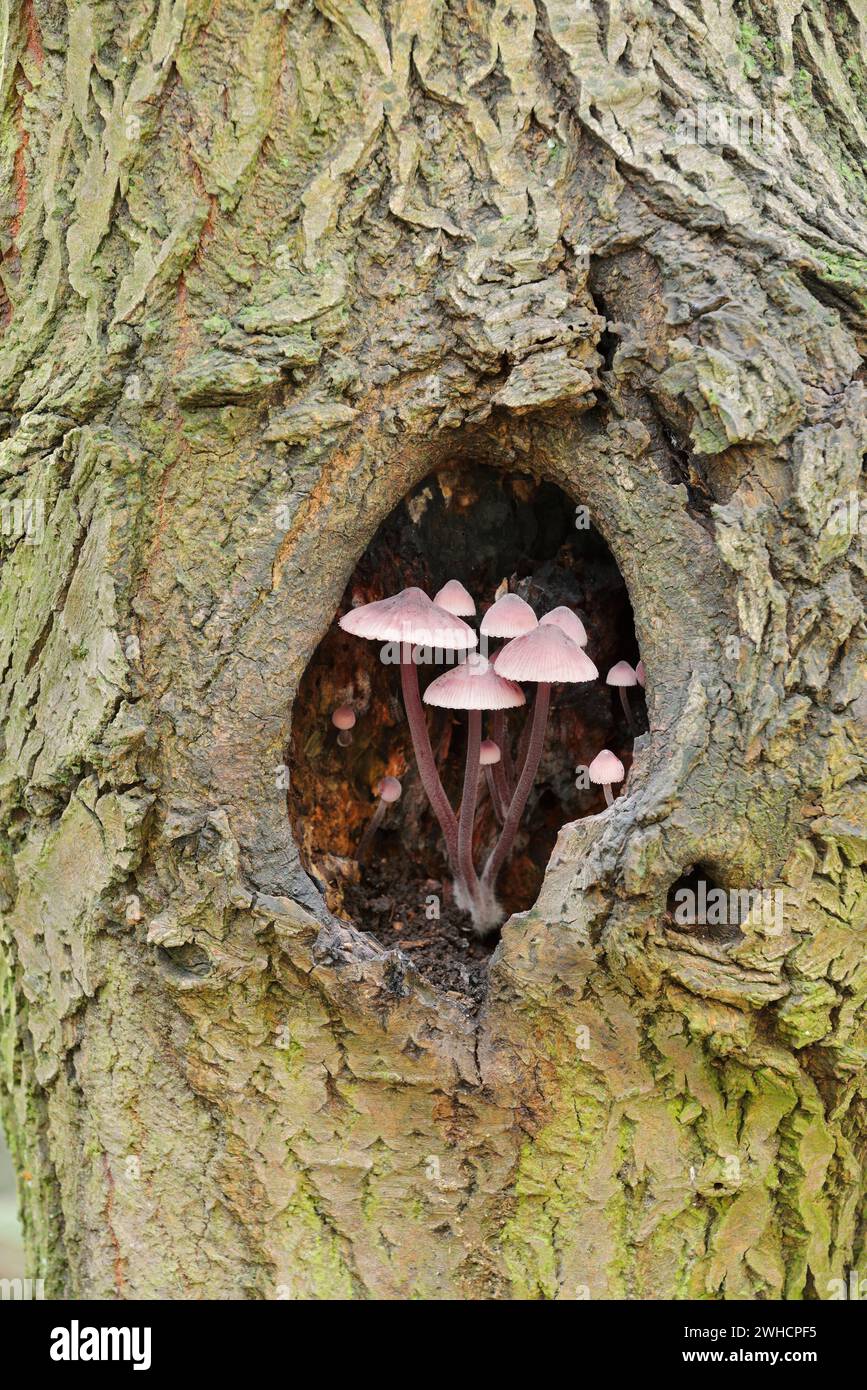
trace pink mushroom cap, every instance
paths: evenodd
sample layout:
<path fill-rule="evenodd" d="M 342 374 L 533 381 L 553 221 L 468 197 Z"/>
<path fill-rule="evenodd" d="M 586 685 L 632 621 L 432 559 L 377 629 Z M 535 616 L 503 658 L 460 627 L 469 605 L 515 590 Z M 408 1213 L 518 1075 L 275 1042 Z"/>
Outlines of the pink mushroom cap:
<path fill-rule="evenodd" d="M 394 803 L 400 799 L 402 792 L 402 787 L 399 780 L 391 776 L 386 776 L 381 779 L 377 790 L 379 797 L 382 801 L 388 804 Z"/>
<path fill-rule="evenodd" d="M 637 682 L 643 689 L 645 686 L 646 675 L 643 660 L 639 660 L 635 668 L 635 673 Z"/>
<path fill-rule="evenodd" d="M 559 606 L 546 613 L 539 621 L 540 625 L 553 625 L 558 627 L 574 642 L 581 648 L 587 646 L 588 637 L 582 621 L 567 606 Z"/>
<path fill-rule="evenodd" d="M 529 681 L 548 684 L 563 682 L 586 682 L 596 679 L 600 673 L 591 659 L 556 624 L 538 625 L 534 630 L 507 643 L 495 657 L 495 668 L 498 674 L 514 681 Z"/>
<path fill-rule="evenodd" d="M 481 766 L 487 766 L 494 765 L 500 762 L 501 758 L 501 751 L 498 745 L 494 740 L 486 739 L 481 742 L 480 747 L 479 761 Z"/>
<path fill-rule="evenodd" d="M 512 638 L 529 632 L 537 626 L 537 619 L 532 607 L 517 595 L 506 593 L 491 606 L 484 616 L 480 625 L 480 634 L 490 637 Z"/>
<path fill-rule="evenodd" d="M 614 753 L 607 749 L 603 749 L 593 760 L 589 766 L 588 773 L 591 782 L 598 785 L 610 785 L 622 782 L 625 775 L 624 766 Z"/>
<path fill-rule="evenodd" d="M 437 605 L 418 587 L 408 587 L 396 595 L 355 608 L 339 619 L 339 626 L 350 634 L 369 639 L 453 650 L 464 650 L 475 647 L 478 639 L 474 631 L 458 617 Z"/>
<path fill-rule="evenodd" d="M 356 715 L 351 706 L 343 705 L 336 708 L 333 712 L 331 718 L 332 725 L 338 729 L 344 731 L 352 729 L 356 723 Z"/>
<path fill-rule="evenodd" d="M 610 669 L 606 678 L 606 683 L 614 687 L 631 687 L 637 685 L 636 672 L 627 661 L 620 661 Z"/>
<path fill-rule="evenodd" d="M 475 615 L 476 607 L 474 600 L 462 583 L 454 578 L 446 582 L 434 596 L 433 602 L 451 614 L 462 618 Z"/>
<path fill-rule="evenodd" d="M 423 695 L 424 702 L 437 707 L 470 710 L 497 710 L 523 705 L 526 699 L 519 686 L 496 673 L 490 662 L 482 654 L 473 653 L 468 658 L 432 681 Z"/>

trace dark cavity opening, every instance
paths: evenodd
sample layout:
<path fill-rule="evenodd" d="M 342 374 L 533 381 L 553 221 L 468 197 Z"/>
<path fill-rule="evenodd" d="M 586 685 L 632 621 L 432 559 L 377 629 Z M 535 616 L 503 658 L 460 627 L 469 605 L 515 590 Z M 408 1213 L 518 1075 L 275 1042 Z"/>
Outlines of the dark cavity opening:
<path fill-rule="evenodd" d="M 498 879 L 498 897 L 506 915 L 529 908 L 535 902 L 559 829 L 567 822 L 605 810 L 604 793 L 581 773 L 603 747 L 611 749 L 630 770 L 633 740 L 619 691 L 605 684 L 606 673 L 617 661 L 639 661 L 632 611 L 625 584 L 605 541 L 558 486 L 478 465 L 461 464 L 428 476 L 388 517 L 357 564 L 334 619 L 307 667 L 294 704 L 289 812 L 303 862 L 322 890 L 329 907 L 388 948 L 400 946 L 429 980 L 478 1002 L 484 991 L 487 961 L 500 933 L 480 942 L 471 932 L 469 918 L 452 901 L 450 876 L 439 829 L 419 781 L 402 704 L 398 667 L 380 661 L 381 643 L 345 634 L 336 619 L 353 607 L 417 585 L 432 597 L 448 579 L 460 579 L 477 603 L 475 628 L 504 580 L 541 615 L 560 604 L 573 609 L 588 630 L 587 652 L 600 670 L 600 680 L 584 685 L 554 685 L 544 753 L 512 852 Z M 460 801 L 466 743 L 466 713 L 425 707 L 440 775 L 455 811 Z M 360 869 L 353 856 L 376 804 L 376 789 L 384 775 L 401 779 L 402 798 L 389 807 Z M 486 857 L 499 832 L 487 792 L 481 790 L 473 841 L 477 865 Z M 349 704 L 357 717 L 348 744 L 331 723 L 335 708 Z M 515 749 L 536 688 L 526 684 L 527 707 L 509 712 L 508 726 Z M 626 691 L 636 730 L 648 728 L 642 688 Z M 420 666 L 421 692 L 445 666 Z M 490 736 L 490 716 L 485 716 L 482 736 Z"/>
<path fill-rule="evenodd" d="M 766 914 L 773 912 L 775 905 L 772 896 L 759 889 L 743 889 L 723 886 L 706 864 L 688 865 L 677 880 L 670 887 L 667 898 L 667 915 L 672 929 L 726 944 L 730 944 L 742 939 L 741 924 L 754 906 Z"/>

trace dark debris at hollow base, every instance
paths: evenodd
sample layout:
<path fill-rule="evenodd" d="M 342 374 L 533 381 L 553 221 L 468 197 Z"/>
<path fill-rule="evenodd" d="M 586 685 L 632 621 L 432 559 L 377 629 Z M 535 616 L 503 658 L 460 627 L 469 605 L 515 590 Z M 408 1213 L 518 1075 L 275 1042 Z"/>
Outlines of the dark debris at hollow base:
<path fill-rule="evenodd" d="M 346 884 L 343 889 L 343 910 L 359 929 L 368 933 L 384 948 L 404 951 L 423 978 L 440 989 L 458 994 L 474 1010 L 481 1004 L 486 989 L 488 964 L 500 933 L 480 942 L 472 933 L 470 917 L 449 901 L 448 889 L 438 880 L 415 880 L 392 862 L 373 856 L 370 863 L 365 865 L 362 882 Z M 429 917 L 425 912 L 435 910 L 431 900 L 436 898 L 439 917 Z"/>

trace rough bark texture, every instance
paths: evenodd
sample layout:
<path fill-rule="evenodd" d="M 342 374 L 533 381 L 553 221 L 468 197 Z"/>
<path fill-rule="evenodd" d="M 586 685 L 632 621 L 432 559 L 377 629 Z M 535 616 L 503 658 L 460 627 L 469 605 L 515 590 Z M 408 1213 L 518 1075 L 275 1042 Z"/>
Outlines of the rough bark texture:
<path fill-rule="evenodd" d="M 43 542 L 5 537 L 0 587 L 3 1104 L 17 1166 L 31 1267 L 52 1294 L 97 1297 L 819 1298 L 863 1258 L 865 993 L 864 538 L 827 525 L 834 501 L 858 491 L 867 430 L 860 373 L 867 315 L 863 3 L 716 4 L 711 0 L 286 0 L 143 0 L 136 5 L 28 0 L 4 13 L 2 158 L 7 181 L 2 362 L 2 498 L 44 499 Z M 359 555 L 391 508 L 427 471 L 456 456 L 550 478 L 591 511 L 626 576 L 647 671 L 651 728 L 614 810 L 564 827 L 537 906 L 506 925 L 480 1018 L 419 980 L 409 960 L 331 919 L 293 847 L 281 778 L 295 689 Z M 735 944 L 670 930 L 663 913 L 670 884 L 694 862 L 723 884 L 784 890 L 784 930 L 749 921 Z M 711 147 L 684 140 L 675 112 L 704 103 L 773 115 L 786 140 Z"/>

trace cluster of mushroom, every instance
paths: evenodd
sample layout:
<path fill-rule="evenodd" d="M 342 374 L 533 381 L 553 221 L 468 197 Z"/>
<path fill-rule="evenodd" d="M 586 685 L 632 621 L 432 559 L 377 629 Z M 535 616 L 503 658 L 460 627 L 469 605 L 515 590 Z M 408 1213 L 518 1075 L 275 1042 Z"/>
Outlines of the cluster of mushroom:
<path fill-rule="evenodd" d="M 420 779 L 443 834 L 458 906 L 470 913 L 477 934 L 484 935 L 503 920 L 495 894 L 497 877 L 510 851 L 541 760 L 549 710 L 551 684 L 563 682 L 584 683 L 598 679 L 599 671 L 584 649 L 588 638 L 581 620 L 568 608 L 557 607 L 538 620 L 531 607 L 518 596 L 507 592 L 490 606 L 479 625 L 481 637 L 507 640 L 490 660 L 475 649 L 479 638 L 464 619 L 475 615 L 476 605 L 461 582 L 450 579 L 432 600 L 420 588 L 410 587 L 391 597 L 354 608 L 338 621 L 342 629 L 359 637 L 398 645 L 403 697 Z M 418 684 L 417 662 L 420 648 L 463 654 L 456 665 L 432 681 L 424 694 L 425 704 L 468 712 L 468 736 L 462 798 L 457 816 L 448 799 L 436 767 Z M 502 829 L 481 873 L 474 866 L 472 840 L 481 768 L 485 769 L 494 810 Z M 535 704 L 521 736 L 514 762 L 506 732 L 506 711 L 526 704 L 520 682 L 536 684 Z M 624 768 L 612 752 L 604 749 L 588 767 L 590 780 L 605 787 L 606 799 L 611 805 L 610 783 L 623 781 Z M 492 713 L 491 739 L 482 739 L 482 711 Z"/>

